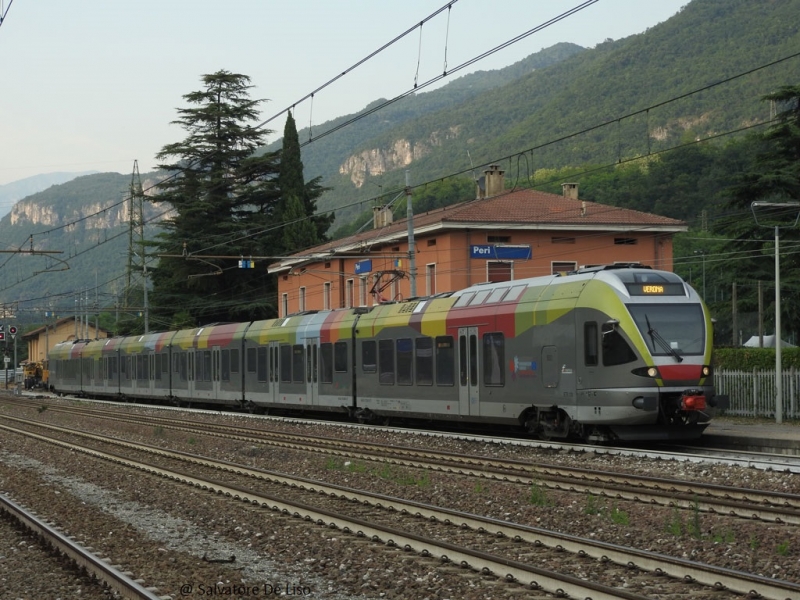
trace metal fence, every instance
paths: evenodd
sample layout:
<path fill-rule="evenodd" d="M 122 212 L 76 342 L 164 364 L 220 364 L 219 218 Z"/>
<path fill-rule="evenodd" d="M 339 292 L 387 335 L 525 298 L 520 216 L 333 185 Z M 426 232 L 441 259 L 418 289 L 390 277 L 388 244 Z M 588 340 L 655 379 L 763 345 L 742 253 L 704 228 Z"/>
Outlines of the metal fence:
<path fill-rule="evenodd" d="M 776 406 L 776 382 L 775 371 L 754 370 L 750 371 L 717 370 L 715 374 L 715 385 L 717 394 L 728 394 L 731 404 L 724 414 L 735 416 L 760 417 L 774 418 Z M 784 419 L 800 419 L 800 371 L 792 369 L 782 371 L 782 411 Z"/>

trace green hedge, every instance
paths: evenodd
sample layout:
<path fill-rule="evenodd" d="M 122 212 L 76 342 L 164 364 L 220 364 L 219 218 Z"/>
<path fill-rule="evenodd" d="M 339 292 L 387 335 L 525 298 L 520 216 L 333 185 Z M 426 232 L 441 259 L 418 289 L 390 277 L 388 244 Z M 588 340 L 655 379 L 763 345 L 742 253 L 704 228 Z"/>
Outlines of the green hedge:
<path fill-rule="evenodd" d="M 716 369 L 737 370 L 775 370 L 775 348 L 716 348 L 714 352 L 713 362 Z M 782 369 L 800 369 L 800 347 L 782 348 Z"/>

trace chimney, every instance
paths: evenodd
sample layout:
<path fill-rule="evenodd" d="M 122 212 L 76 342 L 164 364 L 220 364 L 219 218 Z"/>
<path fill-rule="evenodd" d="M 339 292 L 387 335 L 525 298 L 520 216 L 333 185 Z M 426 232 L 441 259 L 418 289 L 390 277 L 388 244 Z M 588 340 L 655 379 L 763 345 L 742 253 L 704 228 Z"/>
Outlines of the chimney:
<path fill-rule="evenodd" d="M 373 209 L 373 225 L 374 229 L 379 229 L 390 225 L 393 221 L 393 215 L 391 209 L 385 206 L 375 206 Z"/>
<path fill-rule="evenodd" d="M 567 198 L 578 199 L 578 183 L 562 183 L 562 195 Z"/>
<path fill-rule="evenodd" d="M 489 198 L 500 194 L 505 191 L 504 178 L 504 171 L 500 169 L 499 165 L 490 165 L 482 177 L 477 180 L 477 199 Z"/>

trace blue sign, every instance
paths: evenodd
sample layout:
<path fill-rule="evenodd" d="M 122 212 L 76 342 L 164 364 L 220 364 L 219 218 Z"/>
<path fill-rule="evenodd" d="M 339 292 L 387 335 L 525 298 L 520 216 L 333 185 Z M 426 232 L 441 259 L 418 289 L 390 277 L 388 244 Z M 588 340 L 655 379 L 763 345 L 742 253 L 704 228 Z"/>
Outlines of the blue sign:
<path fill-rule="evenodd" d="M 372 259 L 366 259 L 355 263 L 355 268 L 354 272 L 357 274 L 368 273 L 372 271 Z"/>
<path fill-rule="evenodd" d="M 517 245 L 513 246 L 507 245 L 481 244 L 470 245 L 470 259 L 477 259 L 512 260 L 512 259 L 523 260 L 530 260 L 532 256 L 530 245 Z"/>

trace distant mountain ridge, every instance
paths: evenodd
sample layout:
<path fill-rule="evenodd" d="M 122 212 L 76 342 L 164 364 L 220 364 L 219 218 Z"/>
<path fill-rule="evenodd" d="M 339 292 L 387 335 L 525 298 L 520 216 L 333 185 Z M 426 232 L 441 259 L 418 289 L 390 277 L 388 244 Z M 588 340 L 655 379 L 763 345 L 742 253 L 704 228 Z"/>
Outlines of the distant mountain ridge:
<path fill-rule="evenodd" d="M 572 44 L 558 44 L 503 69 L 465 75 L 436 90 L 407 97 L 302 147 L 306 179 L 322 176 L 322 184 L 331 188 L 318 202 L 320 210 L 337 210 L 333 230 L 370 207 L 370 198 L 404 187 L 405 170 L 410 170 L 412 186 L 497 161 L 507 171 L 506 181 L 522 182 L 536 170 L 594 163 L 606 165 L 680 144 L 684 136 L 700 139 L 738 129 L 768 118 L 768 107 L 759 99 L 782 85 L 797 84 L 798 59 L 775 62 L 796 52 L 800 44 L 797 16 L 800 12 L 800 0 L 693 0 L 672 18 L 639 34 L 586 49 Z M 59 301 L 58 294 L 94 288 L 96 279 L 109 296 L 98 301 L 108 303 L 113 285 L 120 289 L 127 258 L 127 237 L 122 213 L 97 217 L 102 226 L 81 221 L 54 236 L 34 236 L 35 242 L 63 251 L 71 271 L 30 277 L 47 262 L 41 257 L 16 257 L 0 270 L 0 303 L 31 299 L 30 306 Z M 82 177 L 25 199 L 25 210 L 0 219 L 0 238 L 8 248 L 25 243 L 31 233 L 46 231 L 116 203 L 128 193 L 131 176 L 105 173 Z M 352 113 L 298 132 L 301 144 L 354 118 Z M 753 73 L 673 102 L 664 102 L 749 71 Z M 357 114 L 364 114 L 385 101 L 378 99 Z M 279 140 L 266 149 L 280 148 Z"/>
<path fill-rule="evenodd" d="M 0 184 L 0 219 L 10 212 L 15 202 L 24 198 L 30 195 L 46 189 L 51 186 L 61 184 L 67 182 L 80 176 L 95 173 L 97 171 L 76 172 L 78 173 L 62 172 L 57 172 L 41 174 L 18 180 L 5 184 Z"/>

